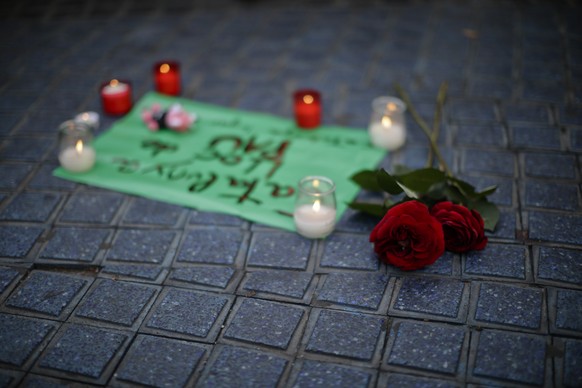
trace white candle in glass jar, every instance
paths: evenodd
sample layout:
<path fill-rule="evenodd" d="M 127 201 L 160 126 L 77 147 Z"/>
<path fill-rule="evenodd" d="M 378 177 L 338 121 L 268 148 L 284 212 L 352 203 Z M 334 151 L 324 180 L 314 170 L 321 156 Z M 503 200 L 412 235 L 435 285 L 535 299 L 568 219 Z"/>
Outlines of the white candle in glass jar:
<path fill-rule="evenodd" d="M 369 134 L 372 142 L 375 146 L 390 150 L 395 150 L 403 146 L 406 140 L 406 129 L 403 124 L 394 120 L 388 116 L 384 116 L 381 120 L 371 123 L 369 127 Z"/>
<path fill-rule="evenodd" d="M 74 146 L 67 147 L 61 151 L 58 157 L 61 166 L 67 170 L 73 172 L 84 172 L 90 170 L 95 163 L 96 155 L 95 150 L 89 146 L 85 146 L 81 140 L 78 140 Z"/>
<path fill-rule="evenodd" d="M 312 238 L 324 238 L 333 232 L 335 225 L 336 213 L 336 209 L 323 205 L 321 205 L 319 200 L 317 200 L 312 204 L 305 204 L 297 207 L 294 212 L 294 219 L 296 228 L 298 233 L 305 237 Z"/>

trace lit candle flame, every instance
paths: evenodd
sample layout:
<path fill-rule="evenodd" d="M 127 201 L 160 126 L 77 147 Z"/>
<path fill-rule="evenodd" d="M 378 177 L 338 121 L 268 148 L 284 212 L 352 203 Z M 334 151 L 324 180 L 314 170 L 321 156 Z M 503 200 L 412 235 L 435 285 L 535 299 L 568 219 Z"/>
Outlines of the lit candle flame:
<path fill-rule="evenodd" d="M 117 87 L 119 83 L 120 82 L 116 79 L 112 79 L 114 80 L 111 80 L 109 85 L 112 87 Z"/>
<path fill-rule="evenodd" d="M 319 212 L 321 207 L 320 202 L 320 200 L 316 200 L 313 204 L 313 205 L 312 209 L 313 207 L 314 212 Z"/>
<path fill-rule="evenodd" d="M 313 96 L 309 95 L 305 95 L 303 98 L 303 101 L 307 104 L 312 104 L 314 100 Z"/>
<path fill-rule="evenodd" d="M 78 154 L 81 154 L 83 150 L 83 144 L 82 140 L 77 140 L 75 147 L 76 150 Z"/>
<path fill-rule="evenodd" d="M 318 188 L 319 186 L 319 181 L 318 179 L 314 179 L 313 182 L 313 184 L 314 188 Z"/>
<path fill-rule="evenodd" d="M 387 107 L 389 111 L 396 111 L 397 109 L 397 107 L 395 103 L 391 102 L 387 104 Z"/>
<path fill-rule="evenodd" d="M 170 65 L 166 63 L 165 63 L 161 65 L 159 69 L 160 73 L 164 73 L 164 74 L 169 72 L 170 70 Z"/>
<path fill-rule="evenodd" d="M 390 128 L 392 125 L 392 121 L 390 117 L 388 116 L 383 116 L 382 119 L 382 125 L 387 128 Z"/>

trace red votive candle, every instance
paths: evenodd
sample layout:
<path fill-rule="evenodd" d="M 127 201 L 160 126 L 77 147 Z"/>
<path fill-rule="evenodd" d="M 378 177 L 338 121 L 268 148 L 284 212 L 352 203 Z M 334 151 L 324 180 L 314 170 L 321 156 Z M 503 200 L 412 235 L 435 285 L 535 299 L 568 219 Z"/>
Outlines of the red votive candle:
<path fill-rule="evenodd" d="M 100 91 L 103 109 L 105 113 L 116 116 L 123 115 L 130 111 L 132 107 L 132 96 L 131 85 L 127 82 L 114 79 L 109 82 L 102 84 Z"/>
<path fill-rule="evenodd" d="M 315 90 L 306 89 L 302 90 L 299 90 L 294 93 L 294 109 L 297 126 L 304 128 L 311 129 L 319 126 L 321 121 L 321 100 L 320 93 Z"/>
<path fill-rule="evenodd" d="M 154 74 L 155 88 L 157 92 L 169 95 L 179 95 L 181 91 L 180 67 L 178 62 L 168 61 L 164 62 L 159 62 L 155 64 L 153 70 Z"/>

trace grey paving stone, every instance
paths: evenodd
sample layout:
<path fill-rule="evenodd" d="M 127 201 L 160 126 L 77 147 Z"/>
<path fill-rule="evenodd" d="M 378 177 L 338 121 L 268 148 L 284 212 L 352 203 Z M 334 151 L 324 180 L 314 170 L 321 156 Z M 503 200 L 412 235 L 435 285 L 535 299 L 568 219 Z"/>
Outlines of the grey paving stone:
<path fill-rule="evenodd" d="M 576 152 L 582 152 L 582 128 L 570 128 L 570 141 L 571 149 Z"/>
<path fill-rule="evenodd" d="M 286 350 L 305 312 L 303 309 L 295 306 L 257 299 L 243 299 L 239 306 L 232 320 L 229 324 L 224 335 L 225 338 L 233 339 L 248 342 L 255 344 L 261 344 Z"/>
<path fill-rule="evenodd" d="M 326 387 L 367 387 L 373 380 L 374 376 L 370 371 L 363 369 L 355 369 L 351 367 L 333 363 L 310 360 L 304 360 L 301 365 L 296 378 L 293 382 L 293 387 L 313 387 L 317 386 Z"/>
<path fill-rule="evenodd" d="M 42 354 L 37 364 L 40 370 L 48 370 L 72 373 L 76 375 L 102 381 L 109 377 L 109 373 L 105 373 L 108 365 L 125 346 L 129 337 L 124 333 L 85 325 L 67 324 L 60 331 Z"/>
<path fill-rule="evenodd" d="M 259 386 L 276 386 L 280 380 L 288 361 L 286 359 L 267 353 L 239 347 L 229 346 L 223 346 L 215 348 L 215 356 L 209 361 L 209 365 L 205 368 L 209 371 L 204 375 L 199 383 L 200 387 L 207 387 L 232 386 L 253 388 Z"/>
<path fill-rule="evenodd" d="M 514 86 L 509 78 L 500 78 L 485 76 L 481 76 L 479 77 L 473 77 L 469 79 L 469 96 L 476 97 L 482 97 L 502 99 L 508 99 L 512 98 Z M 480 68 L 476 68 L 475 70 L 480 72 L 480 74 L 487 74 Z M 502 67 L 499 74 L 505 71 Z M 508 73 L 512 73 L 510 69 Z M 494 70 L 490 71 L 494 73 Z"/>
<path fill-rule="evenodd" d="M 193 262 L 213 264 L 233 264 L 243 241 L 244 236 L 242 231 L 233 229 L 219 229 L 201 230 L 196 229 L 185 232 L 182 244 L 175 259 L 179 262 Z"/>
<path fill-rule="evenodd" d="M 72 261 L 90 262 L 94 260 L 99 252 L 101 246 L 108 236 L 110 231 L 105 229 L 89 228 L 76 228 L 56 227 L 51 233 L 47 243 L 39 254 L 40 258 L 65 260 Z"/>
<path fill-rule="evenodd" d="M 15 377 L 6 373 L 2 373 L 4 372 L 1 370 L 0 371 L 0 387 L 9 387 L 11 383 L 12 384 L 13 380 L 15 383 Z"/>
<path fill-rule="evenodd" d="M 30 221 L 35 222 L 43 222 L 47 220 L 61 199 L 60 195 L 49 193 L 34 193 L 24 192 L 16 196 L 0 214 L 0 220 Z"/>
<path fill-rule="evenodd" d="M 461 327 L 440 325 L 410 321 L 400 321 L 393 324 L 386 356 L 386 364 L 453 375 L 462 372 L 461 368 L 463 344 L 465 339 L 465 329 Z"/>
<path fill-rule="evenodd" d="M 445 275 L 454 275 L 457 271 L 455 269 L 456 264 L 459 260 L 458 255 L 452 252 L 446 251 L 442 256 L 438 258 L 436 262 L 431 265 L 427 266 L 415 271 L 415 272 L 420 273 L 425 273 Z M 391 269 L 389 267 L 389 272 Z"/>
<path fill-rule="evenodd" d="M 559 103 L 563 101 L 565 97 L 565 89 L 560 85 L 555 82 L 549 81 L 541 82 L 537 82 L 535 81 L 525 81 L 523 87 L 523 98 L 527 100 L 543 101 Z"/>
<path fill-rule="evenodd" d="M 371 362 L 373 360 L 377 344 L 381 337 L 383 328 L 386 323 L 386 319 L 382 317 L 369 315 L 346 312 L 329 310 L 321 310 L 314 325 L 313 329 L 309 336 L 305 349 L 308 352 L 349 358 Z"/>
<path fill-rule="evenodd" d="M 379 218 L 348 208 L 345 212 L 342 217 L 338 222 L 335 229 L 339 232 L 367 233 L 372 230 L 379 220 Z"/>
<path fill-rule="evenodd" d="M 122 223 L 127 224 L 165 225 L 172 226 L 176 224 L 181 216 L 184 212 L 184 208 L 179 206 L 162 202 L 152 200 L 145 198 L 135 198 L 131 203 L 123 218 Z"/>
<path fill-rule="evenodd" d="M 576 331 L 582 333 L 582 291 L 569 290 L 565 289 L 557 289 L 556 307 L 556 320 L 555 324 L 557 328 Z"/>
<path fill-rule="evenodd" d="M 27 187 L 30 188 L 44 190 L 44 189 L 55 190 L 73 190 L 78 183 L 53 176 L 53 171 L 59 166 L 56 164 L 51 164 L 47 163 L 42 165 L 29 182 Z"/>
<path fill-rule="evenodd" d="M 422 277 L 418 278 L 406 277 L 398 280 L 396 289 L 398 293 L 391 309 L 392 313 L 400 313 L 413 312 L 445 317 L 454 318 L 459 317 L 463 307 L 463 295 L 465 286 L 463 282 L 456 280 Z"/>
<path fill-rule="evenodd" d="M 311 241 L 303 237 L 296 233 L 284 232 L 254 232 L 251 242 L 248 255 L 248 265 L 273 268 L 302 269 L 306 269 L 308 262 L 311 245 Z"/>
<path fill-rule="evenodd" d="M 14 366 L 22 367 L 43 342 L 52 332 L 56 330 L 57 324 L 51 321 L 26 318 L 14 315 L 0 313 L 0 327 L 3 327 L 0 331 L 0 362 Z"/>
<path fill-rule="evenodd" d="M 393 373 L 388 373 L 379 383 L 378 387 L 383 387 L 420 388 L 418 387 L 427 388 L 457 388 L 462 386 L 455 382 L 443 379 L 430 378 L 417 376 Z"/>
<path fill-rule="evenodd" d="M 161 263 L 163 262 L 177 233 L 172 231 L 156 230 L 147 230 L 132 229 L 128 230 L 118 230 L 111 248 L 107 254 L 107 260 L 126 262 Z"/>
<path fill-rule="evenodd" d="M 536 153 L 530 152 L 524 154 L 524 171 L 527 176 L 531 177 L 535 177 L 559 179 L 576 179 L 576 160 L 574 155 L 553 153 Z"/>
<path fill-rule="evenodd" d="M 461 100 L 457 100 L 455 101 L 451 101 L 448 105 L 448 109 L 451 119 L 458 121 L 495 121 L 496 119 L 493 104 L 479 101 Z"/>
<path fill-rule="evenodd" d="M 277 270 L 271 270 L 269 271 L 260 271 L 247 273 L 247 276 L 242 287 L 243 290 L 248 291 L 261 292 L 298 299 L 303 299 L 310 285 L 313 275 L 305 272 Z"/>
<path fill-rule="evenodd" d="M 464 274 L 482 276 L 505 277 L 526 280 L 526 261 L 528 257 L 527 250 L 522 246 L 488 243 L 486 249 L 479 251 L 471 251 L 467 253 L 465 257 Z"/>
<path fill-rule="evenodd" d="M 579 362 L 582 357 L 582 341 L 579 340 L 567 339 L 564 346 L 564 358 L 563 381 L 564 386 L 573 387 L 580 386 L 582 383 L 582 370 L 579 365 Z"/>
<path fill-rule="evenodd" d="M 546 182 L 526 181 L 525 186 L 525 205 L 538 208 L 545 208 L 562 210 L 575 211 L 580 209 L 580 206 L 578 198 L 578 189 L 576 185 L 563 184 L 552 182 L 553 183 Z"/>
<path fill-rule="evenodd" d="M 579 109 L 574 106 L 568 106 L 560 105 L 558 109 L 558 121 L 562 124 L 567 124 L 582 125 L 582 114 Z"/>
<path fill-rule="evenodd" d="M 582 230 L 582 216 L 575 214 L 560 214 L 537 211 L 529 211 L 529 239 L 577 244 L 581 243 L 578 231 Z"/>
<path fill-rule="evenodd" d="M 20 258 L 26 256 L 34 244 L 36 240 L 44 230 L 42 227 L 20 226 L 4 225 L 0 225 L 0 256 L 7 257 Z"/>
<path fill-rule="evenodd" d="M 498 123 L 490 123 L 488 124 L 480 124 L 476 125 L 466 124 L 460 124 L 458 127 L 456 137 L 455 139 L 456 143 L 462 146 L 472 145 L 480 146 L 505 147 L 507 143 L 506 131 L 502 125 Z"/>
<path fill-rule="evenodd" d="M 514 326 L 530 329 L 538 329 L 542 327 L 543 290 L 536 288 L 528 288 L 496 283 L 482 283 L 479 290 L 478 298 L 474 317 L 476 321 Z"/>
<path fill-rule="evenodd" d="M 74 314 L 75 316 L 86 318 L 97 321 L 107 322 L 124 326 L 132 326 L 143 312 L 145 308 L 157 292 L 154 287 L 131 283 L 104 279 L 99 280 L 80 303 Z"/>
<path fill-rule="evenodd" d="M 506 151 L 489 151 L 477 149 L 464 149 L 462 156 L 462 167 L 461 171 L 464 173 L 482 173 L 510 177 L 514 176 L 515 157 L 513 154 Z"/>
<path fill-rule="evenodd" d="M 317 300 L 355 307 L 359 307 L 376 311 L 379 307 L 387 287 L 389 276 L 375 273 L 361 273 L 351 272 L 349 273 L 331 273 L 327 276 L 323 285 L 317 294 Z"/>
<path fill-rule="evenodd" d="M 539 256 L 537 270 L 537 277 L 540 279 L 577 284 L 582 284 L 582 251 L 560 248 L 548 247 L 542 246 L 539 250 Z"/>
<path fill-rule="evenodd" d="M 28 374 L 21 385 L 28 388 L 66 388 L 71 385 L 70 382 L 33 374 Z"/>
<path fill-rule="evenodd" d="M 149 280 L 153 281 L 157 279 L 162 272 L 163 268 L 157 265 L 135 264 L 111 264 L 105 265 L 102 269 L 102 273 L 125 276 L 132 278 L 136 278 Z"/>
<path fill-rule="evenodd" d="M 15 290 L 5 302 L 5 306 L 47 315 L 54 317 L 58 317 L 69 308 L 72 308 L 71 304 L 85 286 L 89 284 L 89 280 L 57 273 L 38 271 L 33 271 Z"/>
<path fill-rule="evenodd" d="M 375 271 L 380 267 L 379 261 L 374 252 L 372 244 L 369 241 L 369 235 L 351 235 L 333 234 L 324 241 L 324 250 L 321 259 L 320 266 L 330 268 L 358 269 Z"/>
<path fill-rule="evenodd" d="M 143 335 L 138 335 L 136 339 L 131 346 L 116 374 L 117 379 L 143 385 L 162 387 L 181 387 L 186 385 L 190 377 L 206 352 L 205 348 L 197 344 L 181 340 Z"/>
<path fill-rule="evenodd" d="M 185 282 L 197 285 L 202 285 L 215 287 L 226 288 L 235 273 L 234 269 L 230 267 L 220 266 L 197 266 L 195 267 L 182 267 L 173 269 L 170 275 L 170 279 L 182 282 Z"/>
<path fill-rule="evenodd" d="M 7 288 L 18 276 L 20 272 L 17 270 L 9 267 L 5 267 L 4 266 L 0 267 L 0 294 L 2 294 Z"/>
<path fill-rule="evenodd" d="M 500 213 L 499 220 L 494 231 L 495 232 L 485 231 L 485 235 L 489 237 L 493 237 L 503 239 L 516 240 L 516 234 L 518 230 L 521 230 L 521 223 L 518 219 L 514 210 L 508 210 L 501 208 Z"/>
<path fill-rule="evenodd" d="M 223 310 L 229 303 L 230 298 L 216 294 L 199 292 L 174 288 L 166 288 L 160 296 L 161 300 L 153 309 L 145 324 L 147 328 L 159 329 L 170 332 L 194 336 L 204 338 L 212 334 L 211 330 L 213 326 L 220 323 L 219 318 Z"/>
<path fill-rule="evenodd" d="M 238 226 L 242 225 L 243 221 L 241 218 L 227 214 L 211 212 L 198 211 L 194 210 L 196 211 L 192 211 L 189 221 L 190 224 L 213 225 Z"/>
<path fill-rule="evenodd" d="M 473 375 L 489 378 L 507 380 L 524 384 L 543 385 L 546 371 L 545 361 L 546 357 L 546 341 L 543 337 L 518 333 L 489 330 L 485 329 L 480 333 L 475 351 L 475 361 Z"/>
<path fill-rule="evenodd" d="M 503 110 L 505 117 L 508 121 L 527 122 L 548 124 L 550 120 L 550 116 L 547 104 L 516 103 L 509 103 L 503 105 Z"/>
<path fill-rule="evenodd" d="M 512 126 L 512 143 L 515 147 L 524 148 L 561 150 L 560 133 L 560 129 L 555 127 L 546 126 L 542 127 L 520 126 L 514 125 L 516 126 Z"/>
<path fill-rule="evenodd" d="M 4 145 L 0 151 L 0 160 L 25 161 L 38 161 L 42 160 L 44 156 L 56 142 L 56 138 L 48 137 L 38 137 L 33 138 L 23 137 L 12 137 L 4 142 Z"/>
<path fill-rule="evenodd" d="M 79 222 L 93 224 L 108 224 L 112 222 L 113 218 L 121 205 L 125 196 L 119 193 L 99 192 L 83 192 L 73 194 L 66 203 L 61 214 L 60 221 L 65 222 Z"/>

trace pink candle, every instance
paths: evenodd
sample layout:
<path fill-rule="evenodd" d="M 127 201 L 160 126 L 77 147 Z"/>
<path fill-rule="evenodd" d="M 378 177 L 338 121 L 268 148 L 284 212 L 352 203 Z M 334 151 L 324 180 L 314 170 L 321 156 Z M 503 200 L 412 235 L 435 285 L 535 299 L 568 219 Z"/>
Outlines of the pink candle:
<path fill-rule="evenodd" d="M 124 82 L 114 79 L 109 82 L 103 84 L 100 91 L 103 109 L 105 113 L 116 116 L 125 114 L 131 110 L 132 106 L 131 86 L 128 82 Z"/>

